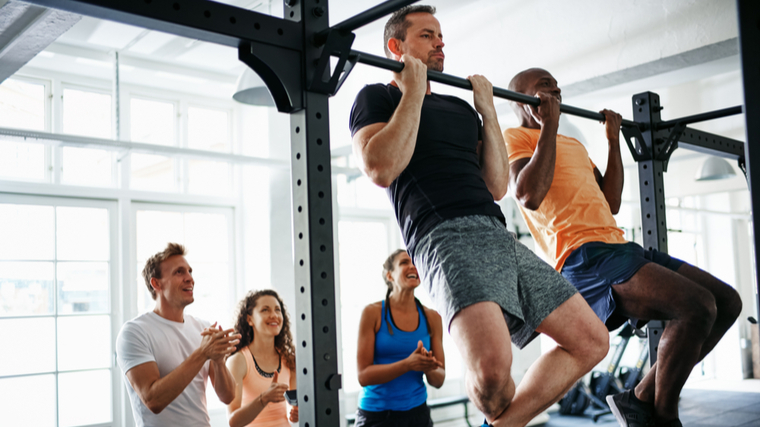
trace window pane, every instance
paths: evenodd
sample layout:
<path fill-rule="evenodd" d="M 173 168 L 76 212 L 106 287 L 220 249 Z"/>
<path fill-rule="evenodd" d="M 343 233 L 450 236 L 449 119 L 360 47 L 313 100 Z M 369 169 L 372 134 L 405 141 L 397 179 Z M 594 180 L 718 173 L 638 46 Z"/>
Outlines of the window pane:
<path fill-rule="evenodd" d="M 344 388 L 347 393 L 359 390 L 360 386 L 357 379 L 356 360 L 358 328 L 362 310 L 367 304 L 384 299 L 387 289 L 381 277 L 382 264 L 389 254 L 387 228 L 383 223 L 373 222 L 359 222 L 339 221 L 340 280 L 341 286 L 341 318 L 343 357 Z"/>
<path fill-rule="evenodd" d="M 0 316 L 12 316 L 50 314 L 54 313 L 55 307 L 55 290 L 53 286 L 54 276 L 53 263 L 27 262 L 0 262 Z"/>
<path fill-rule="evenodd" d="M 139 264 L 144 264 L 147 259 L 157 253 L 163 250 L 169 242 L 184 244 L 184 221 L 182 212 L 171 212 L 147 210 L 136 211 L 137 260 Z"/>
<path fill-rule="evenodd" d="M 0 259 L 7 260 L 21 259 L 28 260 L 51 260 L 55 257 L 54 238 L 54 212 L 53 207 L 47 206 L 0 204 Z"/>
<path fill-rule="evenodd" d="M 111 376 L 110 370 L 97 370 L 92 371 L 60 374 L 58 379 L 59 413 L 60 426 L 65 427 L 105 423 L 112 422 L 112 409 Z"/>
<path fill-rule="evenodd" d="M 57 267 L 58 293 L 58 314 L 68 314 L 85 312 L 94 313 L 110 313 L 109 300 L 109 290 L 108 263 L 96 262 L 88 263 L 58 263 Z"/>
<path fill-rule="evenodd" d="M 15 142 L 8 140 L 4 140 L 0 136 L 0 178 L 13 179 L 32 180 L 41 181 L 45 179 L 45 146 L 41 144 Z"/>
<path fill-rule="evenodd" d="M 111 116 L 111 96 L 106 94 L 72 89 L 64 89 L 63 94 L 63 133 L 72 134 L 107 139 L 112 137 Z"/>
<path fill-rule="evenodd" d="M 111 151 L 104 150 L 63 147 L 63 165 L 61 179 L 64 184 L 95 186 L 112 186 L 112 176 L 113 154 Z"/>
<path fill-rule="evenodd" d="M 215 195 L 222 196 L 231 194 L 231 166 L 229 163 L 197 160 L 189 160 L 189 192 L 196 194 Z"/>
<path fill-rule="evenodd" d="M 110 316 L 68 316 L 58 318 L 58 367 L 59 371 L 95 368 L 106 368 L 110 366 L 111 345 L 110 330 Z"/>
<path fill-rule="evenodd" d="M 131 141 L 171 146 L 176 145 L 175 134 L 175 128 L 176 118 L 174 105 L 173 103 L 148 100 L 136 98 L 131 98 L 130 105 Z"/>
<path fill-rule="evenodd" d="M 221 214 L 197 213 L 186 213 L 184 216 L 184 226 L 185 240 L 189 253 L 188 258 L 193 261 L 214 262 L 228 262 L 228 228 L 226 216 Z"/>
<path fill-rule="evenodd" d="M 229 115 L 226 111 L 213 110 L 195 107 L 188 107 L 188 136 L 190 148 L 224 152 L 231 152 L 231 147 L 229 129 Z"/>
<path fill-rule="evenodd" d="M 230 310 L 230 293 L 232 286 L 229 279 L 229 264 L 196 262 L 188 261 L 193 269 L 194 287 L 194 302 L 186 308 L 186 312 L 211 322 L 217 322 L 225 328 L 233 327 L 232 319 L 233 315 Z"/>
<path fill-rule="evenodd" d="M 130 185 L 132 189 L 137 189 L 155 191 L 175 191 L 175 185 L 174 160 L 164 156 L 140 154 L 131 154 L 131 181 Z"/>
<path fill-rule="evenodd" d="M 108 213 L 107 209 L 97 208 L 71 207 L 57 207 L 57 251 L 58 259 L 65 260 L 99 260 L 106 261 L 110 259 Z"/>
<path fill-rule="evenodd" d="M 44 85 L 31 83 L 12 79 L 6 79 L 0 86 L 0 127 L 6 127 L 19 128 L 42 131 L 45 131 L 45 90 Z"/>
<path fill-rule="evenodd" d="M 56 395 L 54 374 L 27 377 L 0 379 L 0 411 L 3 421 L 3 425 L 10 426 L 56 426 L 56 408 L 55 403 Z"/>
<path fill-rule="evenodd" d="M 4 350 L 0 352 L 0 376 L 50 372 L 55 371 L 55 322 L 53 317 L 45 317 L 43 318 L 13 319 L 6 319 L 0 320 L 0 342 L 4 342 Z M 8 351 L 6 346 L 10 342 L 18 351 Z"/>
<path fill-rule="evenodd" d="M 136 278 L 137 276 L 136 286 L 138 290 L 137 293 L 137 303 L 138 313 L 142 313 L 153 310 L 156 304 L 152 297 L 142 276 L 142 271 L 144 267 L 145 261 L 138 262 Z"/>

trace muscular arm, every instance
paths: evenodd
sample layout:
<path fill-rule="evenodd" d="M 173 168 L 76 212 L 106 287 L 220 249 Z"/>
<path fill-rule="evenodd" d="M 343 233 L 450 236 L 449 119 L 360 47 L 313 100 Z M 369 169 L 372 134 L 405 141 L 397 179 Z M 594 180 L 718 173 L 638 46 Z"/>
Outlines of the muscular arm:
<path fill-rule="evenodd" d="M 498 201 L 504 197 L 508 189 L 509 178 L 508 155 L 493 102 L 493 89 L 491 84 L 485 77 L 478 75 L 468 77 L 473 87 L 473 93 L 475 108 L 483 119 L 483 139 L 478 146 L 482 176 L 494 199 Z"/>
<path fill-rule="evenodd" d="M 612 214 L 617 214 L 620 209 L 624 179 L 624 172 L 621 155 L 619 140 L 620 125 L 622 118 L 620 115 L 610 110 L 603 110 L 600 112 L 606 116 L 605 126 L 608 143 L 608 159 L 606 172 L 603 176 L 597 168 L 594 169 L 596 179 L 609 205 Z"/>
<path fill-rule="evenodd" d="M 126 376 L 142 401 L 150 411 L 156 414 L 161 412 L 182 393 L 202 368 L 207 360 L 222 360 L 232 351 L 239 340 L 240 335 L 234 334 L 232 329 L 224 330 L 214 329 L 215 325 L 203 330 L 201 344 L 192 354 L 166 376 L 161 378 L 157 362 L 149 362 L 138 365 L 127 371 Z"/>
<path fill-rule="evenodd" d="M 151 412 L 158 414 L 162 411 L 183 392 L 204 365 L 207 359 L 200 351 L 196 350 L 190 356 L 167 375 L 162 378 L 156 362 L 148 362 L 134 367 L 126 373 L 127 378 L 142 401 Z"/>
<path fill-rule="evenodd" d="M 408 165 L 414 152 L 419 126 L 422 105 L 427 87 L 426 73 L 427 69 L 423 63 L 415 58 L 404 55 L 403 60 L 405 65 L 401 73 L 394 73 L 394 79 L 397 83 L 402 93 L 400 102 L 388 123 L 377 123 L 363 127 L 353 137 L 353 151 L 361 167 L 374 184 L 385 188 L 389 186 Z"/>
<path fill-rule="evenodd" d="M 523 107 L 531 109 L 531 113 L 541 127 L 536 149 L 532 157 L 513 161 L 510 166 L 511 184 L 515 190 L 515 197 L 520 204 L 527 209 L 532 210 L 538 209 L 549 190 L 553 180 L 556 158 L 556 140 L 559 121 L 559 102 L 555 97 L 539 92 L 536 96 L 542 100 L 536 111 L 530 106 Z"/>
<path fill-rule="evenodd" d="M 431 327 L 431 350 L 432 356 L 436 358 L 441 365 L 431 370 L 425 372 L 425 375 L 429 384 L 435 388 L 439 388 L 443 385 L 445 378 L 445 357 L 442 342 L 442 322 L 441 317 L 436 311 L 425 308 L 426 314 Z"/>

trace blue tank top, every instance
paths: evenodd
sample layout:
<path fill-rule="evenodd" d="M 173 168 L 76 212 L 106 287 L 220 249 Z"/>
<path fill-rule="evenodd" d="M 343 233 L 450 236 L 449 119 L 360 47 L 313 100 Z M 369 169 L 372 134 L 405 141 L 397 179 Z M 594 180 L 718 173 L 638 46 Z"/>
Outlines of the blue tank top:
<path fill-rule="evenodd" d="M 423 373 L 419 371 L 409 371 L 387 383 L 367 386 L 363 387 L 359 395 L 359 408 L 366 411 L 383 411 L 387 410 L 404 411 L 420 406 L 427 401 L 427 393 L 423 378 Z M 380 328 L 375 337 L 374 364 L 390 364 L 405 359 L 416 350 L 418 341 L 422 341 L 425 348 L 430 350 L 430 336 L 428 332 L 427 322 L 421 306 L 417 305 L 419 320 L 418 328 L 411 332 L 406 332 L 397 328 L 392 320 L 390 312 L 385 310 L 385 300 L 381 306 L 382 314 Z M 393 331 L 393 336 L 388 331 L 389 324 Z"/>

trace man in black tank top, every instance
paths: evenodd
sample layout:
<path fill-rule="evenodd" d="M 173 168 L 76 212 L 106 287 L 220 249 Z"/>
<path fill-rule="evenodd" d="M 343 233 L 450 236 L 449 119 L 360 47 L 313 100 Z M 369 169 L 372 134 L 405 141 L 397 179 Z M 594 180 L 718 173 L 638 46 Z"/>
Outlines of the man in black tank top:
<path fill-rule="evenodd" d="M 354 153 L 366 175 L 377 185 L 386 188 L 409 252 L 466 363 L 468 395 L 494 426 L 523 426 L 565 394 L 575 381 L 593 368 L 607 353 L 609 336 L 606 329 L 575 289 L 550 267 L 521 246 L 505 231 L 505 219 L 494 201 L 505 197 L 508 183 L 508 156 L 494 106 L 492 85 L 484 76 L 474 75 L 468 78 L 472 84 L 475 109 L 459 98 L 432 93 L 426 77 L 427 69 L 443 71 L 444 53 L 440 26 L 430 6 L 408 6 L 394 13 L 385 27 L 385 55 L 406 64 L 389 85 L 367 85 L 357 96 L 350 119 Z M 560 345 L 539 358 L 517 388 L 510 374 L 512 356 L 510 339 L 521 348 L 539 333 L 550 335 Z"/>

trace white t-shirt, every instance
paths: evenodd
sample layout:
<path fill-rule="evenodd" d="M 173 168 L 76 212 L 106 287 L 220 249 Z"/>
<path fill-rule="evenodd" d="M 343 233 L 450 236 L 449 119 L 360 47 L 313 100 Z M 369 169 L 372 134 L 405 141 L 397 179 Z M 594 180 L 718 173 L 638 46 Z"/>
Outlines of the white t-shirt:
<path fill-rule="evenodd" d="M 162 379 L 190 356 L 192 352 L 199 348 L 202 339 L 201 331 L 211 325 L 205 321 L 184 314 L 184 324 L 168 320 L 151 311 L 143 314 L 125 323 L 117 338 L 116 345 L 117 361 L 124 375 L 124 380 L 131 402 L 136 424 L 140 427 L 176 426 L 189 427 L 210 427 L 210 421 L 206 406 L 205 387 L 209 372 L 208 360 L 186 389 L 159 414 L 152 413 L 144 404 L 126 377 L 126 373 L 136 366 L 149 362 L 156 362 Z"/>

